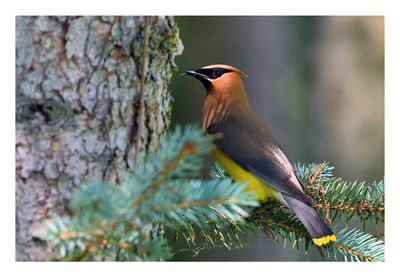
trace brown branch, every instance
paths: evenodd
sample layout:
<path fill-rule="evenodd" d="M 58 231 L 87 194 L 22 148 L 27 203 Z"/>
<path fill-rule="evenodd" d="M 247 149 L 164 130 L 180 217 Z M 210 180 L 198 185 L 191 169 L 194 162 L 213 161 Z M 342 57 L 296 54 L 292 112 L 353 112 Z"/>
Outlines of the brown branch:
<path fill-rule="evenodd" d="M 156 211 L 161 210 L 182 209 L 186 209 L 190 207 L 202 207 L 206 206 L 222 216 L 225 220 L 229 218 L 224 214 L 216 210 L 216 209 L 212 206 L 228 204 L 226 203 L 234 204 L 238 202 L 238 200 L 235 196 L 230 198 L 226 198 L 209 201 L 205 200 L 191 201 L 187 201 L 165 207 L 162 208 L 157 206 L 153 208 Z M 209 223 L 212 221 L 208 222 Z"/>
<path fill-rule="evenodd" d="M 299 229 L 294 228 L 288 225 L 281 222 L 277 222 L 271 219 L 264 219 L 259 223 L 263 223 L 268 224 L 275 225 L 279 227 L 287 230 L 291 232 L 293 232 L 305 237 L 309 238 L 308 234 L 306 231 Z"/>
<path fill-rule="evenodd" d="M 381 194 L 376 197 L 375 197 L 370 201 L 368 202 L 371 203 L 372 203 L 380 199 L 380 198 L 384 198 L 384 194 L 385 193 Z"/>
<path fill-rule="evenodd" d="M 62 240 L 67 240 L 80 237 L 89 236 L 94 239 L 90 243 L 83 242 L 85 246 L 83 252 L 78 255 L 71 258 L 70 261 L 81 261 L 90 253 L 97 251 L 99 246 L 105 246 L 109 244 L 116 246 L 120 248 L 129 249 L 133 249 L 132 245 L 128 243 L 119 241 L 110 241 L 105 238 L 105 231 L 103 230 L 96 234 L 91 234 L 83 232 L 69 231 L 64 231 L 59 233 L 58 237 Z"/>
<path fill-rule="evenodd" d="M 309 180 L 309 181 L 311 188 L 315 189 L 316 188 L 314 184 L 315 181 L 317 177 L 321 175 L 322 171 L 323 171 L 324 165 L 325 164 L 321 163 L 316 170 L 315 173 L 310 176 L 308 176 Z M 319 183 L 320 185 L 320 180 Z"/>
<path fill-rule="evenodd" d="M 321 174 L 323 170 L 324 164 L 320 164 L 320 165 L 316 170 L 314 174 L 308 176 L 310 189 L 311 189 L 319 195 L 321 196 L 321 201 L 313 206 L 317 209 L 324 210 L 326 213 L 326 215 L 329 215 L 329 211 L 332 210 L 354 212 L 361 212 L 365 211 L 378 212 L 384 212 L 384 206 L 380 206 L 375 208 L 370 208 L 374 202 L 379 199 L 384 197 L 384 194 L 382 194 L 365 203 L 357 205 L 350 205 L 350 203 L 344 203 L 335 205 L 331 205 L 325 201 L 324 197 L 326 193 L 321 184 L 322 179 L 319 179 L 318 184 L 315 184 L 315 181 L 320 174 Z M 329 222 L 330 222 L 330 218 L 327 218 Z"/>
<path fill-rule="evenodd" d="M 326 192 L 323 188 L 322 183 L 322 178 L 318 178 L 318 184 L 314 184 L 315 180 L 319 177 L 320 177 L 322 173 L 324 168 L 324 164 L 322 162 L 316 170 L 315 173 L 308 177 L 310 186 L 315 192 L 316 189 L 318 195 L 322 196 L 321 197 L 322 203 L 320 203 L 324 206 L 328 205 L 327 204 L 325 198 Z M 325 217 L 325 221 L 330 225 L 331 229 L 333 225 L 330 216 L 330 210 L 326 208 L 325 210 L 324 208 Z"/>
<path fill-rule="evenodd" d="M 72 239 L 82 237 L 89 236 L 89 234 L 84 232 L 68 231 L 63 231 L 58 234 L 59 239 L 64 240 Z"/>
<path fill-rule="evenodd" d="M 170 206 L 171 209 L 183 209 L 191 207 L 214 206 L 212 205 L 223 205 L 229 203 L 233 204 L 238 202 L 238 199 L 235 197 L 230 197 L 232 198 L 227 198 L 210 201 L 203 200 L 188 202 L 190 201 L 187 201 Z"/>
<path fill-rule="evenodd" d="M 353 205 L 353 206 L 348 203 L 333 205 L 331 205 L 327 203 L 318 203 L 314 205 L 314 208 L 319 209 L 326 210 L 335 210 L 343 212 L 343 211 L 352 212 L 362 212 L 366 211 L 377 212 L 384 212 L 385 209 L 384 206 L 380 206 L 375 208 L 370 208 L 372 202 L 367 202 L 361 205 Z"/>
<path fill-rule="evenodd" d="M 309 238 L 308 233 L 302 230 L 294 228 L 290 226 L 280 222 L 275 222 L 274 220 L 270 219 L 265 219 L 260 223 L 270 224 L 275 225 L 283 229 L 285 229 L 291 232 L 293 232 L 305 237 Z M 352 255 L 368 261 L 376 261 L 373 257 L 366 255 L 359 251 L 354 250 L 337 243 L 335 243 L 330 245 L 330 247 L 335 247 L 343 251 L 344 252 L 350 253 Z"/>
<path fill-rule="evenodd" d="M 162 185 L 163 181 L 179 164 L 186 156 L 186 155 L 194 153 L 197 151 L 197 146 L 194 144 L 189 142 L 184 145 L 183 146 L 178 155 L 173 159 L 167 163 L 165 165 L 163 169 L 156 179 L 152 182 L 142 194 L 133 204 L 135 208 L 139 207 L 150 195 L 152 193 L 156 190 Z"/>
<path fill-rule="evenodd" d="M 336 243 L 331 246 L 334 247 L 335 247 L 345 252 L 349 253 L 354 256 L 356 256 L 362 259 L 369 261 L 376 261 L 373 257 L 366 255 L 363 254 L 359 251 L 354 250 L 350 248 L 344 246 Z"/>

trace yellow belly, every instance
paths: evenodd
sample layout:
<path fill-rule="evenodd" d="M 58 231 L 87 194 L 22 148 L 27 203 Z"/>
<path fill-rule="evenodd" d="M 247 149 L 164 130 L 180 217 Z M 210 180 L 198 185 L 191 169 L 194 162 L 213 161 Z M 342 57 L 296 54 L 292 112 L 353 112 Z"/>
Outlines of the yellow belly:
<path fill-rule="evenodd" d="M 266 199 L 271 197 L 280 200 L 280 192 L 274 189 L 266 183 L 262 181 L 246 170 L 241 167 L 237 164 L 219 149 L 215 149 L 211 152 L 216 160 L 224 169 L 235 181 L 242 182 L 247 184 L 246 190 L 250 192 L 254 193 L 255 198 L 259 201 L 265 201 Z"/>

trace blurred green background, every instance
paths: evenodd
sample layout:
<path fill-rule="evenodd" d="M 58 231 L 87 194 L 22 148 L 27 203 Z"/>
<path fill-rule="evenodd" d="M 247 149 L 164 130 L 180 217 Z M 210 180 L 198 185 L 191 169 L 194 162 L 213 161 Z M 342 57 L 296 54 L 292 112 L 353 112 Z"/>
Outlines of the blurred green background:
<path fill-rule="evenodd" d="M 172 124 L 200 123 L 205 92 L 200 82 L 188 77 L 178 77 L 185 69 L 220 63 L 232 65 L 244 71 L 248 76 L 244 81 L 250 103 L 255 113 L 268 127 L 280 143 L 291 161 L 304 163 L 330 161 L 335 167 L 335 174 L 347 180 L 364 180 L 369 181 L 382 179 L 384 174 L 384 17 L 347 17 L 342 16 L 322 17 L 280 17 L 276 16 L 254 17 L 219 16 L 211 17 L 176 17 L 184 47 L 183 54 L 175 59 L 179 69 L 173 78 L 173 101 Z M 231 251 L 221 248 L 200 251 L 195 258 L 189 250 L 175 254 L 175 260 L 263 260 L 270 261 L 293 260 L 321 260 L 315 250 L 307 257 L 288 246 L 284 249 L 282 243 L 276 243 L 268 237 L 254 236 L 251 242 L 251 248 Z M 210 157 L 205 172 L 205 177 L 212 162 Z M 181 240 L 176 247 L 186 247 Z"/>

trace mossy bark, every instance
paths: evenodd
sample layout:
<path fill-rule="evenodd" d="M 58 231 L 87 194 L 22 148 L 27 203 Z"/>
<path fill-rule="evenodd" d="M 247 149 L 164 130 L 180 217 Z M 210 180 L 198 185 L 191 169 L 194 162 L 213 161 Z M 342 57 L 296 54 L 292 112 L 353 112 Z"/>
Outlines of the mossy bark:
<path fill-rule="evenodd" d="M 134 170 L 134 162 L 137 154 L 157 147 L 160 139 L 169 125 L 170 96 L 169 83 L 174 67 L 174 57 L 182 51 L 176 24 L 172 17 L 16 17 L 16 226 L 16 260 L 48 260 L 51 256 L 44 242 L 40 239 L 43 232 L 43 220 L 51 216 L 68 213 L 68 204 L 73 190 L 87 179 L 98 179 L 118 183 L 126 170 Z"/>

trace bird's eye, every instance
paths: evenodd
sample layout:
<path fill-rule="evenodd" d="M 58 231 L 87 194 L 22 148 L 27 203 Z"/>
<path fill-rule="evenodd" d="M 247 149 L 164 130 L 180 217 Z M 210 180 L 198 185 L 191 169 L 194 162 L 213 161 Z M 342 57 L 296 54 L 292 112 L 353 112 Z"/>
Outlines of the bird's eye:
<path fill-rule="evenodd" d="M 222 76 L 224 72 L 219 68 L 215 69 L 213 71 L 213 79 L 218 78 Z"/>

